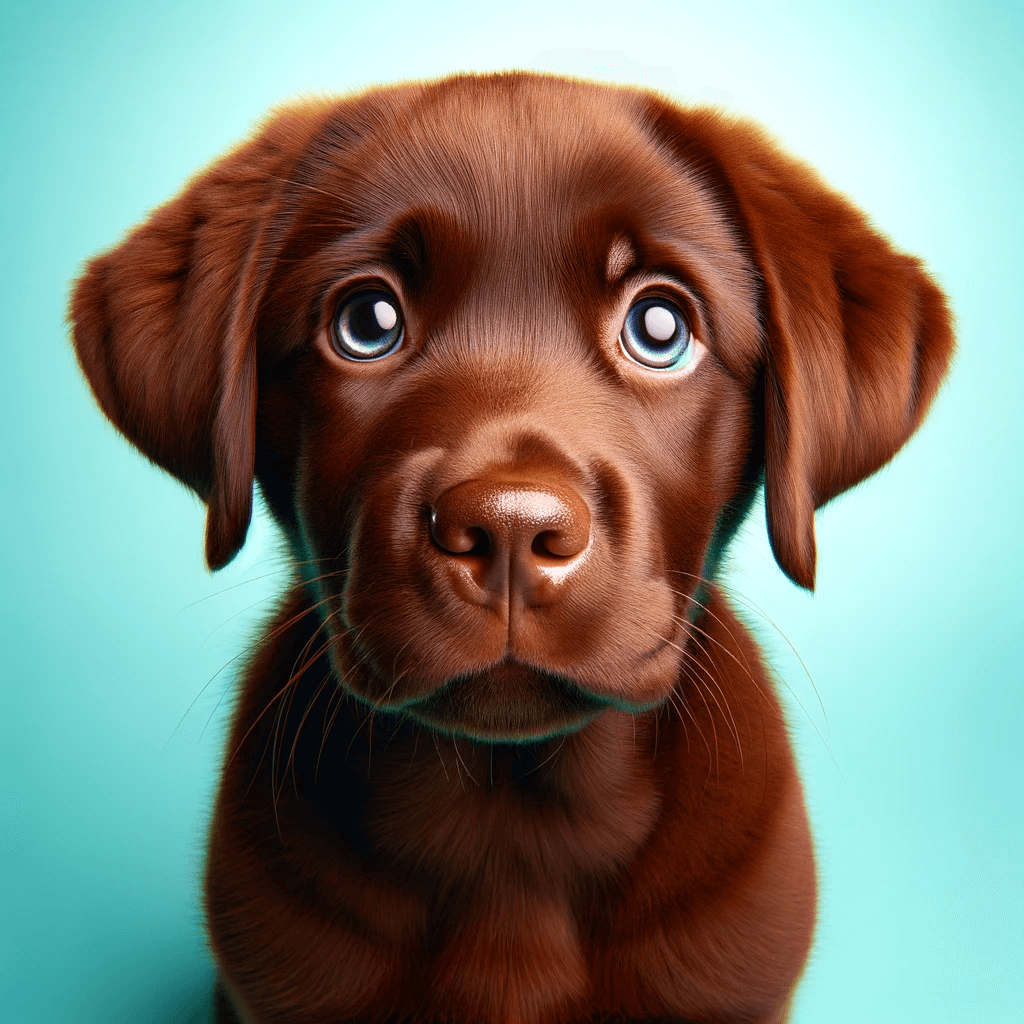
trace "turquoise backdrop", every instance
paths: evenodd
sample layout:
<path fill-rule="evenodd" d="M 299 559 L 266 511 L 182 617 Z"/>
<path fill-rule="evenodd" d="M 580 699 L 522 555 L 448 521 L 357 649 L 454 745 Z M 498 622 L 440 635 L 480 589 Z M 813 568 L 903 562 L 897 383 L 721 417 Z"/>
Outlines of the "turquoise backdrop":
<path fill-rule="evenodd" d="M 786 684 L 818 847 L 822 894 L 819 933 L 793 1017 L 798 1024 L 1024 1020 L 1024 664 L 1022 408 L 1024 9 L 1019 2 L 713 3 L 524 2 L 517 5 L 213 1 L 203 4 L 13 4 L 2 18 L 1 259 L 2 602 L 0 1020 L 20 1024 L 167 1024 L 202 1019 L 212 975 L 196 893 L 235 656 L 252 636 L 283 569 L 272 527 L 259 515 L 242 556 L 216 578 L 203 570 L 201 504 L 127 446 L 96 409 L 71 355 L 64 318 L 69 285 L 89 256 L 110 245 L 206 163 L 242 137 L 269 106 L 302 94 L 341 91 L 462 69 L 539 68 L 641 84 L 755 116 L 861 205 L 903 247 L 926 258 L 959 316 L 960 356 L 926 426 L 890 467 L 819 515 L 819 589 L 813 598 L 794 589 L 772 563 L 761 517 L 751 519 L 728 574 Z"/>

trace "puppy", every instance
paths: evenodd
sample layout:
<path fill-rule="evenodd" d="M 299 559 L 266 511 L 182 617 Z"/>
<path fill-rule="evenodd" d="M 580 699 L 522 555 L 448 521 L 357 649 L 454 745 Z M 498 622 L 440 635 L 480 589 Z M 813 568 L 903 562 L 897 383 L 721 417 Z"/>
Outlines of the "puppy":
<path fill-rule="evenodd" d="M 893 249 L 853 207 L 751 125 L 641 92 L 518 73 L 402 86 L 283 111 L 86 270 L 73 292 L 72 319 L 78 358 L 102 409 L 138 448 L 207 503 L 206 559 L 213 570 L 230 561 L 247 535 L 254 478 L 294 560 L 294 579 L 242 676 L 209 843 L 205 907 L 219 972 L 219 1020 L 281 1024 L 658 1022 L 782 1022 L 812 939 L 816 879 L 805 809 L 778 701 L 755 644 L 713 581 L 722 556 L 762 485 L 773 553 L 795 584 L 814 587 L 814 510 L 887 462 L 921 422 L 953 352 L 950 311 L 918 261 Z"/>

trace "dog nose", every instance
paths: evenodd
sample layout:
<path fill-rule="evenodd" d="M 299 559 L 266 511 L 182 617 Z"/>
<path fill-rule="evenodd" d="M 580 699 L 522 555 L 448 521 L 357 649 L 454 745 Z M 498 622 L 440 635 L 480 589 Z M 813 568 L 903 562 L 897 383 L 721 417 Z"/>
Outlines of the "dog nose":
<path fill-rule="evenodd" d="M 471 569 L 478 585 L 490 591 L 505 591 L 510 585 L 529 590 L 529 585 L 545 579 L 544 569 L 569 566 L 586 551 L 590 538 L 590 515 L 585 501 L 569 487 L 554 484 L 485 479 L 477 479 L 460 483 L 441 494 L 431 507 L 431 537 L 436 547 L 445 554 L 466 563 Z"/>

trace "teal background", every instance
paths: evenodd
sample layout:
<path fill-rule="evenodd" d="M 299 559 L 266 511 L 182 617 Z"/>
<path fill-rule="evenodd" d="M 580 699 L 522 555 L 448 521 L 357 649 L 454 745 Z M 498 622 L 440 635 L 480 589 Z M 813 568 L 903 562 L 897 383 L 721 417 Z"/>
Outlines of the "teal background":
<path fill-rule="evenodd" d="M 252 637 L 284 566 L 272 528 L 261 513 L 240 558 L 216 578 L 203 570 L 201 504 L 133 451 L 101 417 L 74 365 L 63 320 L 69 284 L 89 256 L 109 246 L 207 162 L 241 138 L 269 106 L 307 92 L 333 92 L 462 69 L 531 67 L 644 84 L 755 116 L 867 210 L 902 247 L 925 257 L 959 315 L 960 356 L 926 426 L 891 466 L 819 515 L 819 590 L 813 598 L 794 589 L 772 563 L 759 513 L 736 546 L 729 577 L 787 685 L 822 875 L 820 926 L 793 1020 L 797 1022 L 1024 1021 L 1024 765 L 1022 761 L 1022 331 L 1024 8 L 1018 3 L 618 3 L 427 4 L 214 2 L 205 5 L 27 4 L 2 16 L 1 391 L 2 580 L 0 1020 L 15 1022 L 182 1022 L 203 1017 L 212 975 L 196 894 L 235 657 Z"/>

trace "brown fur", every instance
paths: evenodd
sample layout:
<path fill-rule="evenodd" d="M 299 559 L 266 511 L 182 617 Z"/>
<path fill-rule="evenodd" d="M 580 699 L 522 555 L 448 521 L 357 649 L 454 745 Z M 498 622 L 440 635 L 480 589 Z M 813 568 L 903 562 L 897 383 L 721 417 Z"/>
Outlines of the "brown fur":
<path fill-rule="evenodd" d="M 294 1024 L 397 1021 L 517 1024 L 610 1021 L 781 1022 L 812 940 L 815 879 L 806 815 L 779 705 L 755 645 L 712 581 L 721 555 L 764 481 L 770 539 L 782 570 L 805 588 L 815 581 L 814 509 L 886 463 L 919 424 L 953 352 L 946 302 L 915 259 L 896 252 L 851 205 L 752 126 L 706 110 L 682 110 L 642 92 L 515 74 L 405 86 L 283 112 L 87 269 L 71 305 L 78 357 L 103 409 L 136 446 L 208 502 L 207 562 L 222 567 L 245 541 L 254 477 L 291 548 L 296 577 L 242 681 L 209 847 L 207 906 L 223 1019 Z M 660 372 L 629 361 L 617 341 L 629 303 L 652 290 L 683 308 L 704 353 L 688 372 Z M 332 346 L 331 323 L 343 298 L 362 282 L 385 286 L 397 297 L 407 332 L 400 349 L 379 361 L 350 362 Z"/>

